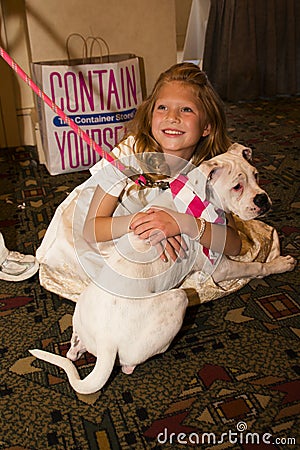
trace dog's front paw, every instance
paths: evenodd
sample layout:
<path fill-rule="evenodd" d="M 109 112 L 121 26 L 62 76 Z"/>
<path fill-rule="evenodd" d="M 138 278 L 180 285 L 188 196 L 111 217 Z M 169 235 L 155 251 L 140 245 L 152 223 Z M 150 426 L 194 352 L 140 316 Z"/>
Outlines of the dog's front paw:
<path fill-rule="evenodd" d="M 286 256 L 280 256 L 271 261 L 267 263 L 271 272 L 269 273 L 273 274 L 278 273 L 282 273 L 293 270 L 297 264 L 297 260 L 292 257 L 292 256 L 288 255 Z"/>
<path fill-rule="evenodd" d="M 297 264 L 297 260 L 290 255 L 285 256 L 287 257 L 282 257 L 285 258 L 285 262 L 287 269 L 285 270 L 289 271 L 293 271 Z"/>

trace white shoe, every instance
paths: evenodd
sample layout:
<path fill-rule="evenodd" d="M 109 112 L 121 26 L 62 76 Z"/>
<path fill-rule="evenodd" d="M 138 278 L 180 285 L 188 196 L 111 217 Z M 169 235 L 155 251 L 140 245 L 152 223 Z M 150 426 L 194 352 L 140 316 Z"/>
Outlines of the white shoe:
<path fill-rule="evenodd" d="M 33 276 L 39 269 L 39 265 L 36 259 L 33 255 L 25 255 L 15 251 L 8 251 L 7 257 L 0 266 L 0 279 L 6 281 L 22 281 L 27 279 Z"/>

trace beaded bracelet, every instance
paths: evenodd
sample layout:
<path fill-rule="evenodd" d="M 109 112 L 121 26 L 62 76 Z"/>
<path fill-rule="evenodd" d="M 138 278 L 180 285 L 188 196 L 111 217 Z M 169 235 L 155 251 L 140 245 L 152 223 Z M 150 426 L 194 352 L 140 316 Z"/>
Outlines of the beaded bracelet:
<path fill-rule="evenodd" d="M 198 241 L 199 243 L 205 231 L 206 226 L 206 222 L 203 218 L 199 218 L 199 219 L 201 223 L 198 234 L 195 238 L 194 240 Z"/>

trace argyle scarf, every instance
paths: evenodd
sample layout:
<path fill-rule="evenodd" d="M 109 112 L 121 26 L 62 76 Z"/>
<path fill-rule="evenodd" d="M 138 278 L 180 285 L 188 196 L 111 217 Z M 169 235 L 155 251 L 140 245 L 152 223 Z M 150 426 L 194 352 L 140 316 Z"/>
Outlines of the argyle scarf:
<path fill-rule="evenodd" d="M 208 222 L 225 225 L 226 221 L 224 212 L 205 199 L 204 201 L 195 193 L 192 185 L 187 177 L 181 174 L 175 179 L 169 182 L 170 189 L 176 206 L 178 211 L 187 213 L 197 218 L 203 217 Z M 203 253 L 205 254 L 212 264 L 214 264 L 220 255 L 207 248 L 203 247 Z"/>

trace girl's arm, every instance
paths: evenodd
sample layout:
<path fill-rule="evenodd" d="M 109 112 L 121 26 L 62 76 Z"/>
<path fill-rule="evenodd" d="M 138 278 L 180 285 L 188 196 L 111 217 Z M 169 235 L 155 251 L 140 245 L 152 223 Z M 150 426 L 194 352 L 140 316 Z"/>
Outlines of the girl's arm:
<path fill-rule="evenodd" d="M 108 241 L 126 234 L 129 230 L 129 225 L 134 215 L 116 217 L 112 217 L 115 210 L 118 204 L 118 198 L 107 193 L 98 186 L 96 190 L 89 208 L 84 227 L 84 238 L 90 242 L 101 242 Z"/>
<path fill-rule="evenodd" d="M 145 222 L 148 217 L 148 212 L 141 212 L 129 215 L 117 217 L 112 217 L 115 210 L 118 204 L 118 197 L 115 197 L 107 193 L 98 186 L 93 197 L 86 219 L 83 233 L 85 239 L 89 242 L 102 242 L 111 240 L 122 236 L 131 230 L 130 225 L 133 221 L 138 220 Z M 165 261 L 167 260 L 166 253 L 175 261 L 178 257 L 185 257 L 185 252 L 187 248 L 185 241 L 179 235 L 170 237 L 164 244 L 164 248 L 162 250 L 160 243 L 157 244 L 158 253 L 160 254 L 161 259 Z"/>
<path fill-rule="evenodd" d="M 171 210 L 155 208 L 150 208 L 147 212 L 148 216 L 134 218 L 129 228 L 143 239 L 150 239 L 152 245 L 156 245 L 165 239 L 182 234 L 187 234 L 194 240 L 197 236 L 201 225 L 201 221 L 188 214 L 175 212 Z M 205 230 L 200 240 L 202 245 L 214 251 L 228 255 L 235 256 L 239 254 L 241 249 L 241 240 L 238 233 L 233 219 L 231 215 L 227 215 L 227 226 L 206 222 Z"/>
<path fill-rule="evenodd" d="M 190 215 L 170 210 L 155 208 L 151 208 L 146 212 L 142 212 L 125 216 L 116 217 L 112 217 L 118 203 L 118 198 L 108 194 L 99 187 L 97 187 L 89 209 L 84 228 L 84 237 L 90 242 L 102 242 L 111 240 L 122 236 L 128 232 L 132 231 L 143 239 L 150 239 L 152 245 L 160 246 L 163 240 L 166 248 L 162 255 L 162 259 L 166 259 L 165 252 L 169 253 L 170 257 L 174 260 L 179 256 L 184 256 L 184 252 L 187 248 L 185 243 L 179 235 L 184 234 L 188 235 L 194 240 L 197 236 L 202 222 Z M 241 247 L 241 241 L 235 226 L 232 216 L 228 214 L 227 219 L 227 226 L 213 224 L 206 222 L 205 230 L 199 242 L 204 246 L 220 253 L 234 256 L 239 254 Z"/>

